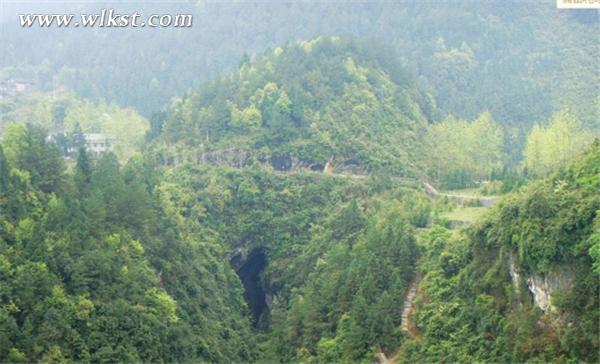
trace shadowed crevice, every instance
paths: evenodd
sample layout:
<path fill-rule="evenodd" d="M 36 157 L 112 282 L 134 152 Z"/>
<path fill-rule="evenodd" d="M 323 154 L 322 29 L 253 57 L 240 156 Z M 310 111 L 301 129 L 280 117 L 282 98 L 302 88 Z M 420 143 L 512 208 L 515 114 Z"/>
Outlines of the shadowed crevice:
<path fill-rule="evenodd" d="M 246 259 L 236 271 L 244 287 L 244 297 L 252 313 L 254 321 L 256 327 L 264 326 L 262 324 L 265 314 L 268 314 L 268 306 L 266 300 L 266 294 L 261 277 L 261 273 L 267 264 L 267 256 L 263 249 L 255 249 L 250 253 Z"/>

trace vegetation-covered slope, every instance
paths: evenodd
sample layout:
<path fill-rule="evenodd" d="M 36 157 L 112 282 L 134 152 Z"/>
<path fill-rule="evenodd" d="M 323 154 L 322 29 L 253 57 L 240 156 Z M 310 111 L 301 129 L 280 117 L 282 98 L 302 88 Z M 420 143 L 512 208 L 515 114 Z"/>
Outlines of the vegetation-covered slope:
<path fill-rule="evenodd" d="M 159 140 L 168 145 L 161 148 L 164 156 L 178 160 L 202 161 L 211 157 L 207 152 L 216 151 L 214 158 L 219 159 L 219 153 L 235 151 L 236 164 L 248 164 L 252 161 L 268 160 L 278 169 L 288 169 L 298 162 L 307 167 L 315 165 L 322 167 L 332 156 L 338 164 L 369 170 L 385 168 L 397 174 L 406 173 L 417 155 L 418 141 L 427 124 L 427 114 L 433 113 L 434 108 L 427 97 L 416 89 L 413 81 L 386 54 L 364 46 L 334 38 L 318 38 L 312 41 L 276 49 L 255 62 L 243 64 L 239 71 L 191 94 L 173 108 L 164 122 L 155 123 L 153 133 L 161 132 Z"/>
<path fill-rule="evenodd" d="M 241 63 L 239 70 L 174 100 L 170 109 L 152 116 L 146 147 L 123 165 L 110 153 L 94 161 L 81 149 L 74 167 L 67 171 L 57 149 L 36 126 L 18 124 L 5 129 L 0 152 L 0 361 L 163 362 L 355 362 L 372 360 L 376 350 L 390 353 L 401 347 L 399 358 L 407 362 L 538 361 L 598 361 L 598 305 L 600 152 L 597 142 L 588 154 L 557 174 L 508 197 L 467 230 L 455 234 L 435 225 L 438 206 L 419 190 L 421 176 L 447 188 L 470 185 L 504 172 L 507 151 L 526 126 L 508 127 L 506 120 L 531 122 L 568 101 L 531 103 L 525 98 L 547 93 L 551 84 L 537 73 L 547 61 L 558 76 L 557 58 L 545 53 L 515 53 L 489 48 L 489 44 L 507 44 L 535 33 L 547 42 L 551 35 L 536 27 L 511 29 L 524 18 L 508 9 L 495 16 L 493 4 L 461 6 L 438 13 L 400 4 L 395 13 L 378 4 L 368 11 L 372 18 L 422 29 L 426 42 L 409 41 L 410 32 L 393 41 L 403 45 L 400 57 L 369 45 L 323 37 L 274 49 Z M 33 102 L 34 113 L 11 107 L 11 119 L 62 128 L 132 134 L 138 142 L 147 124 L 137 115 L 115 107 L 67 98 Z M 543 176 L 578 153 L 591 135 L 581 124 L 596 122 L 592 113 L 576 117 L 566 111 L 555 115 L 550 125 L 532 130 L 525 157 L 530 176 Z M 414 332 L 401 333 L 402 306 L 419 261 L 425 275 L 416 312 Z M 422 24 L 449 17 L 465 22 L 463 30 L 446 40 Z M 421 88 L 436 85 L 442 115 L 453 109 L 473 122 L 451 117 L 440 123 L 433 98 Z M 579 73 L 567 76 L 557 89 L 578 92 L 589 86 L 569 83 L 582 77 Z M 119 74 L 94 84 L 101 93 L 118 79 L 140 76 Z M 425 80 L 412 77 L 399 62 L 421 70 Z M 119 89 L 105 97 L 141 101 Z M 336 173 L 319 173 L 330 160 Z M 62 78 L 88 71 L 65 69 Z M 561 30 L 567 22 L 561 16 L 552 18 Z M 151 90 L 169 78 L 161 73 L 161 81 L 150 81 Z M 479 113 L 487 99 L 493 113 Z M 581 102 L 574 111 L 589 110 L 590 103 Z M 494 83 L 495 68 L 507 78 Z M 586 63 L 591 51 L 573 61 Z M 502 123 L 494 122 L 493 112 L 501 115 Z M 474 40 L 458 45 L 470 33 Z M 451 23 L 434 22 L 441 30 Z M 187 60 L 173 69 L 186 69 Z"/>
<path fill-rule="evenodd" d="M 62 159 L 56 147 L 45 143 L 45 134 L 34 128 L 23 126 L 21 132 L 3 141 L 0 156 L 0 362 L 64 361 L 71 360 L 84 362 L 231 361 L 249 361 L 252 357 L 247 308 L 241 296 L 242 286 L 228 263 L 227 254 L 217 236 L 192 224 L 180 225 L 154 190 L 154 176 L 137 157 L 121 168 L 114 155 L 109 154 L 94 163 L 81 152 L 73 172 L 66 175 Z"/>
<path fill-rule="evenodd" d="M 247 302 L 255 309 L 254 318 L 260 345 L 260 358 L 267 361 L 318 360 L 358 360 L 371 357 L 377 345 L 390 350 L 398 344 L 399 336 L 397 331 L 406 287 L 412 275 L 417 254 L 414 234 L 415 226 L 425 224 L 432 208 L 424 196 L 408 190 L 389 190 L 389 186 L 370 181 L 309 173 L 279 174 L 264 168 L 240 169 L 180 166 L 171 172 L 162 187 L 179 210 L 183 220 L 191 223 L 195 221 L 219 233 L 232 253 L 232 264 L 237 267 L 243 281 L 247 265 L 257 253 L 265 255 L 265 261 L 253 268 L 259 270 L 258 285 L 264 294 L 251 295 Z M 245 283 L 245 288 L 254 292 L 257 288 Z"/>
<path fill-rule="evenodd" d="M 138 155 L 122 168 L 111 153 L 94 162 L 81 150 L 74 170 L 66 174 L 57 147 L 46 143 L 44 133 L 32 127 L 19 126 L 14 138 L 4 140 L 0 152 L 0 259 L 2 271 L 0 290 L 2 328 L 0 361 L 72 360 L 85 361 L 224 361 L 283 360 L 319 358 L 356 360 L 370 357 L 375 345 L 393 349 L 397 343 L 396 329 L 401 316 L 395 309 L 400 304 L 416 258 L 414 226 L 423 224 L 430 210 L 424 197 L 408 191 L 387 192 L 386 181 L 357 180 L 309 173 L 283 175 L 262 167 L 245 169 L 183 165 L 159 175 Z M 265 253 L 266 260 L 251 284 L 258 286 L 268 295 L 244 301 L 244 290 L 250 289 L 244 276 L 237 277 L 229 262 L 238 269 L 258 250 Z M 271 330 L 251 332 L 252 322 L 255 327 Z M 263 343 L 257 351 L 253 346 L 256 340 Z"/>
<path fill-rule="evenodd" d="M 323 38 L 274 50 L 252 63 L 244 63 L 238 72 L 193 93 L 153 124 L 153 144 L 150 150 L 167 165 L 177 164 L 168 180 L 176 194 L 182 194 L 186 212 L 199 204 L 200 212 L 185 217 L 201 221 L 219 233 L 245 265 L 258 250 L 266 255 L 263 271 L 259 271 L 260 285 L 270 303 L 254 317 L 259 328 L 267 329 L 259 335 L 261 358 L 266 360 L 353 361 L 371 358 L 376 348 L 390 352 L 404 340 L 399 330 L 401 309 L 418 254 L 415 244 L 415 226 L 424 227 L 431 220 L 431 206 L 425 197 L 394 188 L 398 179 L 360 179 L 302 173 L 278 174 L 261 165 L 265 162 L 280 170 L 293 169 L 296 163 L 307 168 L 335 156 L 340 171 L 354 163 L 355 170 L 421 176 L 415 165 L 431 168 L 432 175 L 449 184 L 488 178 L 502 166 L 504 131 L 485 113 L 472 123 L 454 119 L 429 127 L 426 115 L 436 111 L 405 75 L 399 74 L 372 49 L 340 40 Z M 537 353 L 512 353 L 514 343 L 507 340 L 509 329 L 504 319 L 514 312 L 507 302 L 512 296 L 499 281 L 511 276 L 508 257 L 512 255 L 522 280 L 550 272 L 538 269 L 531 272 L 515 246 L 503 250 L 496 246 L 510 243 L 490 242 L 502 237 L 536 245 L 533 249 L 547 253 L 554 248 L 572 252 L 554 239 L 580 238 L 568 232 L 557 238 L 543 229 L 534 237 L 532 223 L 545 227 L 551 223 L 526 214 L 515 221 L 478 223 L 486 231 L 470 230 L 470 235 L 448 244 L 447 253 L 437 243 L 426 247 L 425 272 L 435 275 L 437 264 L 450 272 L 441 285 L 466 284 L 449 293 L 465 300 L 464 305 L 456 304 L 450 314 L 463 310 L 467 318 L 457 318 L 461 334 L 451 335 L 438 327 L 453 322 L 431 313 L 446 309 L 448 295 L 431 302 L 432 310 L 417 314 L 428 322 L 417 327 L 450 336 L 450 343 L 407 340 L 403 354 L 411 361 L 434 361 L 447 357 L 454 361 L 490 360 L 508 350 L 506 360 L 524 360 L 537 357 Z M 598 203 L 588 191 L 566 199 L 564 208 L 576 208 L 578 202 Z M 570 216 L 586 220 L 577 223 L 585 236 L 592 222 L 577 209 Z M 423 234 L 424 240 L 452 236 L 436 228 Z M 234 165 L 242 169 L 216 168 L 197 164 Z M 575 356 L 556 351 L 543 359 Z M 518 288 L 521 301 L 527 303 L 527 287 Z M 488 246 L 476 255 L 478 236 Z M 493 314 L 491 328 L 477 323 Z M 474 299 L 486 300 L 481 312 L 471 309 L 478 306 Z M 594 337 L 597 333 L 579 332 L 571 337 Z M 530 325 L 524 337 L 534 340 Z M 571 114 L 561 113 L 554 118 L 561 121 Z M 535 204 L 531 212 L 540 213 L 544 210 Z M 551 261 L 547 266 L 560 267 L 563 263 Z M 488 225 L 496 226 L 499 231 L 487 232 Z M 461 340 L 470 340 L 472 346 L 465 348 Z M 485 281 L 477 278 L 484 273 L 490 270 Z M 463 269 L 465 278 L 454 278 Z M 467 264 L 471 258 L 478 270 Z M 575 256 L 564 256 L 571 264 Z M 506 269 L 498 275 L 501 264 Z"/>
<path fill-rule="evenodd" d="M 161 119 L 155 119 L 151 133 L 154 141 L 148 151 L 171 168 L 159 188 L 169 199 L 184 221 L 197 222 L 217 233 L 232 252 L 232 262 L 244 283 L 248 304 L 252 309 L 260 343 L 260 358 L 267 361 L 316 360 L 359 360 L 370 358 L 376 347 L 394 348 L 399 341 L 400 307 L 417 258 L 414 228 L 426 224 L 432 208 L 426 198 L 414 191 L 398 189 L 398 184 L 382 176 L 391 174 L 414 174 L 414 162 L 420 157 L 416 151 L 427 126 L 427 119 L 422 110 L 435 111 L 426 96 L 416 90 L 410 78 L 379 51 L 371 47 L 337 39 L 318 38 L 314 40 L 276 49 L 252 63 L 244 63 L 239 71 L 189 95 Z M 279 170 L 289 170 L 299 166 L 320 170 L 333 155 L 337 171 L 380 172 L 380 179 L 312 173 L 302 168 L 286 174 L 274 172 L 265 163 Z M 254 284 L 247 277 L 252 272 L 258 275 Z"/>
<path fill-rule="evenodd" d="M 380 1 L 358 2 L 352 1 L 248 2 L 195 1 L 171 3 L 145 3 L 142 9 L 137 3 L 121 3 L 114 10 L 119 13 L 141 11 L 144 17 L 150 14 L 194 14 L 194 27 L 181 29 L 110 29 L 20 28 L 17 15 L 28 12 L 55 14 L 75 12 L 70 4 L 11 2 L 6 4 L 0 41 L 3 45 L 0 78 L 28 78 L 52 88 L 56 84 L 64 84 L 84 97 L 136 107 L 148 117 L 175 96 L 222 73 L 235 69 L 245 54 L 261 54 L 265 49 L 301 39 L 309 39 L 322 35 L 370 39 L 389 46 L 400 54 L 400 61 L 421 78 L 421 82 L 434 96 L 443 116 L 450 114 L 470 120 L 488 109 L 502 124 L 527 129 L 535 120 L 545 120 L 554 112 L 571 106 L 585 122 L 595 122 L 598 78 L 597 61 L 599 52 L 596 34 L 599 19 L 596 11 L 556 10 L 556 1 L 439 1 Z M 77 12 L 95 14 L 104 6 L 101 2 L 78 3 Z"/>
<path fill-rule="evenodd" d="M 590 151 L 563 170 L 508 197 L 463 234 L 454 235 L 438 226 L 422 236 L 425 250 L 423 290 L 416 316 L 416 324 L 422 335 L 413 338 L 404 345 L 402 360 L 406 362 L 430 362 L 437 361 L 462 362 L 484 361 L 488 362 L 522 362 L 526 361 L 557 362 L 572 361 L 597 362 L 600 344 L 598 327 L 599 317 L 598 283 L 600 187 L 600 145 L 597 140 Z"/>
<path fill-rule="evenodd" d="M 49 133 L 54 134 L 64 155 L 67 147 L 77 147 L 68 143 L 66 139 L 80 133 L 97 133 L 102 134 L 110 140 L 111 150 L 116 154 L 120 161 L 125 162 L 141 147 L 146 132 L 149 128 L 149 122 L 132 108 L 122 108 L 113 103 L 109 105 L 105 103 L 96 103 L 78 97 L 72 92 L 44 92 L 32 89 L 23 94 L 0 98 L 0 133 L 4 134 L 9 124 L 29 124 L 43 128 Z"/>

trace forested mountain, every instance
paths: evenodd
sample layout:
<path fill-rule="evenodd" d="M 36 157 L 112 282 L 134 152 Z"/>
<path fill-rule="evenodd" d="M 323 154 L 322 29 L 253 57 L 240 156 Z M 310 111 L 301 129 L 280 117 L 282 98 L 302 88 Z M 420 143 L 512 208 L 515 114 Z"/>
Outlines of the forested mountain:
<path fill-rule="evenodd" d="M 435 107 L 402 70 L 388 63 L 371 47 L 337 39 L 320 38 L 277 49 L 252 63 L 242 64 L 239 71 L 191 94 L 153 125 L 151 153 L 164 165 L 177 165 L 168 179 L 176 201 L 183 203 L 186 219 L 203 221 L 220 233 L 234 253 L 232 261 L 241 276 L 257 327 L 262 329 L 259 357 L 268 361 L 356 361 L 371 358 L 376 349 L 392 354 L 399 348 L 398 360 L 431 362 L 447 357 L 452 361 L 493 360 L 497 358 L 507 361 L 577 359 L 594 361 L 598 332 L 590 324 L 598 319 L 597 302 L 589 296 L 595 291 L 590 254 L 593 224 L 597 211 L 598 144 L 570 168 L 557 159 L 551 168 L 564 166 L 565 172 L 508 197 L 488 215 L 506 218 L 500 222 L 489 216 L 456 238 L 441 226 L 445 222 L 436 216 L 439 206 L 418 191 L 419 178 L 427 178 L 422 169 L 431 168 L 430 176 L 451 185 L 458 175 L 486 179 L 503 164 L 504 129 L 487 112 L 472 122 L 452 119 L 430 125 L 427 116 L 437 113 Z M 577 129 L 578 121 L 570 112 L 555 113 L 548 130 L 556 128 L 574 144 L 557 138 L 539 144 L 560 150 L 565 159 L 588 146 L 592 134 Z M 425 330 L 423 341 L 400 331 L 401 308 L 416 270 L 425 270 L 423 306 L 417 306 L 416 327 Z M 527 349 L 512 336 L 536 341 L 535 331 L 564 338 L 530 343 L 547 349 Z M 310 174 L 312 165 L 326 161 L 330 153 L 334 157 L 333 174 Z M 436 312 L 465 313 L 450 324 Z M 515 295 L 503 284 L 513 271 Z M 435 280 L 437 269 L 446 269 L 448 282 Z M 245 280 L 248 271 L 260 277 L 257 286 Z M 512 326 L 507 323 L 523 314 L 529 321 Z M 549 303 L 565 312 L 557 322 Z M 559 301 L 572 292 L 575 297 L 564 308 Z M 356 170 L 379 178 L 357 179 Z M 545 166 L 529 157 L 532 171 Z M 542 289 L 533 306 L 530 290 Z M 582 268 L 562 277 L 565 266 Z M 580 285 L 572 291 L 560 291 L 572 283 Z M 430 222 L 441 224 L 419 234 Z M 465 279 L 453 278 L 463 268 Z M 547 330 L 537 319 L 555 326 Z M 527 141 L 536 145 L 536 131 Z M 397 143 L 379 145 L 389 137 Z M 550 193 L 542 200 L 536 193 Z M 566 344 L 563 340 L 584 340 Z"/>
<path fill-rule="evenodd" d="M 177 216 L 167 214 L 169 205 L 159 199 L 153 183 L 154 175 L 138 157 L 121 167 L 113 154 L 109 154 L 94 163 L 82 149 L 73 172 L 66 174 L 63 160 L 55 146 L 46 144 L 44 132 L 31 127 L 20 127 L 11 139 L 4 139 L 0 151 L 0 333 L 0 360 L 7 362 L 62 362 L 66 360 L 83 362 L 192 361 L 251 361 L 252 343 L 241 284 L 227 260 L 227 253 L 216 235 L 197 226 L 177 224 Z"/>
<path fill-rule="evenodd" d="M 600 345 L 600 97 L 598 93 L 598 12 L 556 11 L 554 2 L 444 1 L 267 3 L 186 1 L 175 4 L 150 3 L 144 13 L 194 13 L 193 29 L 18 29 L 2 14 L 0 82 L 0 362 L 154 362 L 380 363 L 489 362 L 599 362 Z M 98 3 L 52 4 L 43 6 L 49 13 L 97 11 Z M 93 133 L 111 138 L 109 151 L 95 152 L 84 137 Z M 44 12 L 36 6 L 10 2 L 8 12 Z M 136 3 L 122 3 L 122 12 L 139 10 Z"/>
<path fill-rule="evenodd" d="M 32 79 L 50 88 L 63 84 L 73 89 L 81 96 L 135 107 L 149 116 L 172 98 L 203 81 L 207 81 L 224 72 L 234 70 L 246 54 L 260 54 L 283 44 L 324 35 L 376 40 L 397 52 L 399 61 L 420 78 L 420 82 L 434 96 L 442 117 L 447 113 L 470 120 L 488 109 L 501 123 L 517 127 L 514 131 L 518 144 L 519 126 L 547 119 L 552 112 L 571 106 L 586 123 L 598 122 L 591 115 L 596 112 L 598 75 L 596 64 L 599 54 L 596 38 L 598 15 L 595 11 L 556 10 L 555 1 L 475 1 L 325 2 L 224 2 L 198 1 L 144 4 L 144 14 L 194 14 L 193 28 L 139 29 L 21 29 L 16 13 L 96 13 L 107 5 L 95 2 L 66 5 L 59 3 L 6 3 L 0 41 L 3 50 L 0 62 L 2 79 L 12 77 Z M 136 3 L 122 3 L 115 10 L 121 13 L 140 11 Z"/>
<path fill-rule="evenodd" d="M 422 267 L 425 274 L 416 315 L 416 334 L 405 344 L 401 362 L 432 362 L 441 360 L 451 362 L 562 362 L 566 361 L 595 362 L 599 361 L 599 313 L 598 278 L 600 262 L 600 144 L 597 140 L 590 150 L 567 167 L 549 177 L 505 198 L 483 218 L 461 234 L 453 234 L 444 228 L 436 227 L 421 236 L 425 262 Z"/>
<path fill-rule="evenodd" d="M 597 315 L 598 227 L 600 154 L 598 143 L 584 156 L 560 173 L 510 196 L 478 223 L 455 237 L 439 225 L 417 237 L 415 228 L 425 225 L 434 207 L 429 199 L 410 188 L 393 188 L 384 180 L 358 180 L 315 174 L 280 175 L 260 166 L 244 170 L 183 165 L 161 176 L 149 162 L 136 157 L 122 168 L 110 153 L 94 163 L 82 149 L 73 173 L 66 173 L 56 147 L 46 144 L 43 132 L 23 127 L 19 139 L 4 140 L 0 153 L 2 274 L 2 329 L 0 358 L 6 361 L 177 361 L 196 360 L 227 361 L 357 360 L 371 357 L 376 347 L 391 353 L 401 346 L 400 360 L 429 362 L 445 358 L 452 361 L 493 360 L 519 361 L 536 359 L 550 361 L 572 358 L 597 361 Z M 405 337 L 398 329 L 401 306 L 419 254 L 426 274 L 417 310 L 416 325 L 424 337 Z M 236 277 L 234 270 L 254 272 L 254 283 Z M 537 296 L 528 293 L 538 284 Z"/>
<path fill-rule="evenodd" d="M 255 63 L 242 65 L 238 74 L 220 79 L 186 98 L 161 119 L 153 119 L 149 146 L 121 168 L 112 153 L 93 161 L 82 148 L 73 169 L 67 173 L 57 149 L 37 127 L 14 124 L 5 129 L 3 144 L 3 222 L 2 249 L 6 272 L 3 283 L 3 359 L 8 361 L 57 360 L 62 358 L 85 361 L 175 361 L 198 360 L 217 361 L 290 360 L 323 358 L 357 360 L 369 357 L 374 344 L 392 350 L 399 342 L 396 328 L 401 318 L 395 308 L 401 304 L 416 261 L 415 227 L 426 225 L 432 204 L 415 188 L 416 182 L 393 182 L 385 175 L 400 175 L 411 166 L 409 154 L 428 124 L 417 101 L 425 97 L 413 88 L 410 78 L 367 47 L 336 39 L 318 39 L 277 50 Z M 261 162 L 261 154 L 274 156 L 291 155 L 305 162 L 325 163 L 333 154 L 340 167 L 351 155 L 361 172 L 378 171 L 379 178 L 357 178 L 311 171 L 309 163 L 284 174 L 275 169 L 277 157 Z M 197 159 L 197 153 L 224 148 L 244 150 L 257 161 L 238 165 Z M 174 166 L 169 163 L 172 150 L 181 151 Z M 37 289 L 22 297 L 23 285 Z M 386 146 L 372 142 L 377 138 L 390 141 Z"/>
<path fill-rule="evenodd" d="M 243 165 L 264 161 L 271 163 L 276 170 L 290 170 L 298 165 L 319 170 L 332 158 L 340 168 L 369 171 L 385 168 L 397 175 L 405 173 L 416 163 L 418 144 L 435 109 L 430 97 L 417 89 L 413 80 L 383 51 L 335 38 L 318 38 L 313 40 L 279 48 L 254 62 L 243 64 L 238 71 L 192 93 L 180 103 L 176 104 L 164 119 L 155 119 L 150 133 L 157 135 L 164 163 L 211 160 L 217 163 L 221 161 Z"/>

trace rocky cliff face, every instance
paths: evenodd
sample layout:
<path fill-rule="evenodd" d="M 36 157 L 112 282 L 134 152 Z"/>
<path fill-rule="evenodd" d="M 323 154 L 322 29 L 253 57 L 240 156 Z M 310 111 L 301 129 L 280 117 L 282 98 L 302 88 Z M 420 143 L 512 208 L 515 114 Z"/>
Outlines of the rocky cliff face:
<path fill-rule="evenodd" d="M 520 283 L 521 285 L 520 275 L 517 269 L 512 252 L 509 257 L 509 272 L 513 286 L 517 295 L 520 293 Z"/>
<path fill-rule="evenodd" d="M 531 275 L 526 278 L 526 283 L 529 290 L 533 296 L 534 303 L 542 310 L 547 313 L 555 309 L 551 302 L 552 296 L 557 290 L 566 291 L 570 291 L 574 280 L 574 273 L 566 267 L 541 275 Z"/>
<path fill-rule="evenodd" d="M 184 152 L 174 147 L 162 152 L 161 157 L 164 165 L 174 166 L 185 163 L 190 163 L 217 166 L 228 166 L 236 168 L 243 168 L 255 164 L 270 165 L 275 171 L 284 172 L 291 172 L 299 170 L 307 170 L 316 172 L 339 173 L 366 175 L 368 171 L 366 166 L 353 159 L 345 159 L 333 162 L 333 158 L 328 161 L 303 160 L 289 152 L 285 152 L 266 154 L 254 153 L 249 150 L 237 149 L 227 149 L 208 151 L 203 151 L 195 153 Z"/>
<path fill-rule="evenodd" d="M 541 274 L 528 274 L 524 276 L 526 287 L 531 294 L 534 304 L 547 314 L 556 309 L 552 304 L 552 297 L 555 292 L 559 290 L 565 292 L 570 291 L 575 277 L 573 269 L 567 266 L 561 266 L 550 272 Z M 512 254 L 509 256 L 509 272 L 515 290 L 518 294 L 521 286 L 521 274 L 519 269 Z"/>

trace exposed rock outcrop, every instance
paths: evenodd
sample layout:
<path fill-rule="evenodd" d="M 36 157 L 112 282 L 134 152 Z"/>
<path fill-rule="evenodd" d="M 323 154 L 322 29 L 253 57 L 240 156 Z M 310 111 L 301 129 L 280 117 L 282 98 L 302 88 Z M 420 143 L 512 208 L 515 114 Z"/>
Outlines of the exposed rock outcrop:
<path fill-rule="evenodd" d="M 556 309 L 552 304 L 552 297 L 557 291 L 570 292 L 575 276 L 573 269 L 567 266 L 561 266 L 547 273 L 535 274 L 530 274 L 524 275 L 526 287 L 531 294 L 534 304 L 546 313 L 552 312 Z M 509 257 L 509 273 L 515 290 L 519 295 L 521 284 L 521 275 L 512 254 Z"/>
<path fill-rule="evenodd" d="M 509 272 L 513 286 L 514 289 L 518 296 L 520 293 L 520 275 L 517 270 L 514 259 L 512 254 L 510 254 L 509 259 Z"/>
<path fill-rule="evenodd" d="M 226 150 L 212 151 L 202 152 L 198 157 L 196 162 L 201 164 L 220 165 L 229 165 L 240 168 L 250 164 L 252 160 L 250 157 L 249 153 L 243 150 L 231 149 Z"/>
<path fill-rule="evenodd" d="M 214 150 L 204 150 L 200 147 L 200 151 L 190 152 L 185 152 L 178 145 L 173 146 L 165 146 L 161 155 L 162 163 L 168 166 L 176 166 L 185 163 L 189 163 L 202 164 L 216 166 L 228 166 L 236 168 L 243 168 L 258 164 L 271 166 L 275 171 L 284 172 L 292 172 L 302 170 L 318 172 L 330 174 L 357 175 L 366 176 L 368 173 L 368 167 L 355 158 L 335 160 L 333 156 L 327 161 L 323 160 L 310 160 L 302 159 L 290 152 L 253 153 L 253 151 L 235 148 Z"/>
<path fill-rule="evenodd" d="M 574 272 L 566 267 L 561 267 L 563 268 L 544 274 L 537 274 L 531 275 L 526 278 L 526 283 L 529 290 L 533 296 L 534 303 L 542 310 L 547 313 L 556 309 L 552 304 L 552 295 L 558 290 L 565 292 L 570 291 L 574 280 Z"/>

